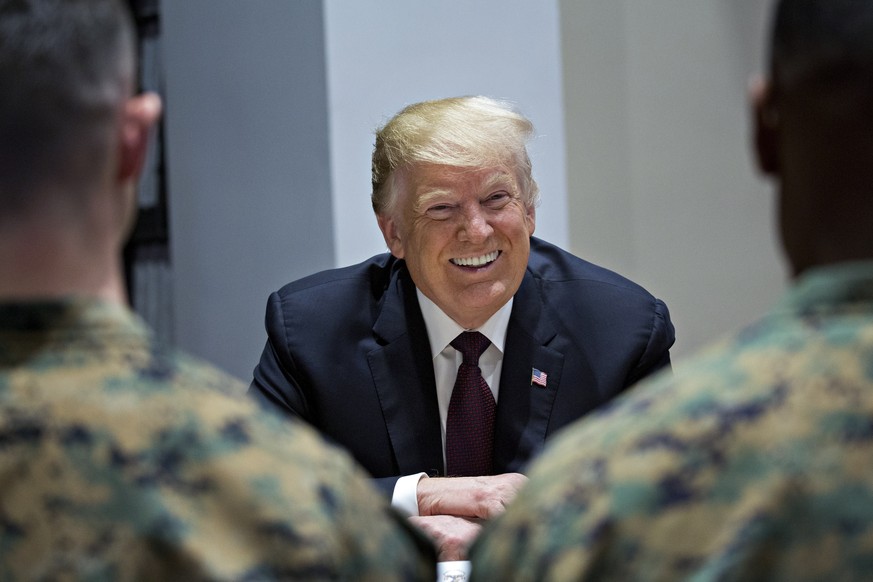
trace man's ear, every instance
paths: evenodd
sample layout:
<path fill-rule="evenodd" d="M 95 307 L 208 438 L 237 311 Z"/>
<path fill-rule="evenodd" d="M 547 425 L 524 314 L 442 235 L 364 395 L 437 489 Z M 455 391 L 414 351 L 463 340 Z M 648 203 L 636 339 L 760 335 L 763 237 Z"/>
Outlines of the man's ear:
<path fill-rule="evenodd" d="M 532 236 L 534 234 L 536 223 L 536 209 L 534 205 L 530 205 L 530 206 L 526 208 L 526 220 L 529 232 L 529 236 Z"/>
<path fill-rule="evenodd" d="M 752 112 L 754 128 L 754 147 L 759 170 L 766 175 L 774 176 L 779 174 L 779 163 L 778 138 L 780 125 L 778 111 L 775 105 L 772 87 L 769 81 L 762 77 L 756 77 L 749 83 L 749 99 Z"/>
<path fill-rule="evenodd" d="M 144 93 L 128 99 L 123 108 L 120 126 L 118 178 L 120 182 L 135 180 L 141 172 L 145 161 L 151 129 L 156 125 L 161 113 L 161 99 L 156 93 Z"/>
<path fill-rule="evenodd" d="M 392 254 L 399 259 L 404 259 L 404 246 L 401 237 L 400 229 L 396 218 L 389 214 L 377 214 L 377 221 L 382 234 L 388 248 Z"/>

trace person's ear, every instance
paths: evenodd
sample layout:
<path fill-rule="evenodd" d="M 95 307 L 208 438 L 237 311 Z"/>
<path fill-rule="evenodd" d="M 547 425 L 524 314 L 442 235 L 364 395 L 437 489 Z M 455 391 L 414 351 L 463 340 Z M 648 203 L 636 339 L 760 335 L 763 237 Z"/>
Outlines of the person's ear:
<path fill-rule="evenodd" d="M 526 207 L 526 215 L 525 217 L 528 229 L 528 235 L 531 236 L 534 234 L 536 223 L 536 207 L 532 204 Z"/>
<path fill-rule="evenodd" d="M 779 161 L 778 138 L 780 126 L 779 114 L 774 101 L 772 86 L 768 80 L 762 77 L 756 77 L 749 83 L 749 99 L 752 112 L 754 128 L 754 145 L 756 160 L 760 171 L 766 175 L 779 175 Z"/>
<path fill-rule="evenodd" d="M 161 113 L 161 99 L 156 93 L 144 93 L 129 98 L 122 109 L 120 127 L 118 181 L 123 182 L 137 179 L 143 168 L 148 148 L 151 130 L 157 122 Z"/>
<path fill-rule="evenodd" d="M 405 254 L 399 225 L 397 219 L 389 213 L 377 214 L 377 221 L 387 246 L 393 256 L 399 259 L 403 259 Z"/>

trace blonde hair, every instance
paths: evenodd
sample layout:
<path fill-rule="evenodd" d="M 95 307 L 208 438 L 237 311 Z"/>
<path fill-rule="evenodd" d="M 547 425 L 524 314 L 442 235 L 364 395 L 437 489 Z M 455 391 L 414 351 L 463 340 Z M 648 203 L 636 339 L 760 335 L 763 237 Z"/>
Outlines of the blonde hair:
<path fill-rule="evenodd" d="M 468 96 L 421 102 L 407 106 L 377 131 L 372 160 L 372 206 L 377 215 L 391 212 L 397 196 L 394 178 L 396 170 L 424 163 L 466 168 L 509 166 L 516 176 L 523 201 L 528 208 L 536 207 L 539 200 L 538 186 L 532 176 L 530 160 L 525 145 L 534 132 L 532 123 L 507 103 L 482 96 Z"/>

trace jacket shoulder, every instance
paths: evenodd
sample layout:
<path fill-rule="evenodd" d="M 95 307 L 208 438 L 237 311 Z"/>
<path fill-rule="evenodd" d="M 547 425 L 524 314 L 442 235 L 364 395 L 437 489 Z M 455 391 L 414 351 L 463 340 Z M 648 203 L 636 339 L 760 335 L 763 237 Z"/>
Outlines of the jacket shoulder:
<path fill-rule="evenodd" d="M 379 294 L 387 288 L 394 273 L 402 262 L 388 253 L 384 253 L 372 257 L 355 265 L 325 270 L 309 275 L 291 282 L 280 288 L 276 293 L 283 299 L 300 294 L 304 295 L 329 293 L 333 290 L 360 288 L 365 289 L 370 289 Z"/>
<path fill-rule="evenodd" d="M 622 289 L 634 294 L 640 294 L 653 299 L 652 295 L 641 286 L 627 278 L 613 271 L 585 260 L 541 239 L 532 238 L 528 270 L 536 279 L 552 283 L 573 283 L 611 286 L 617 290 Z"/>

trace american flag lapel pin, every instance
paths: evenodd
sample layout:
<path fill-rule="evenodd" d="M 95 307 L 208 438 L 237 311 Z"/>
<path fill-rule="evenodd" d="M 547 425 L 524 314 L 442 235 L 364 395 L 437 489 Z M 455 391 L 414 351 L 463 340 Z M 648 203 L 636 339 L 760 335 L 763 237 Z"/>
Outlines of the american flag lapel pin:
<path fill-rule="evenodd" d="M 544 372 L 536 368 L 532 368 L 531 385 L 535 384 L 540 386 L 544 388 L 547 386 L 547 374 Z"/>

